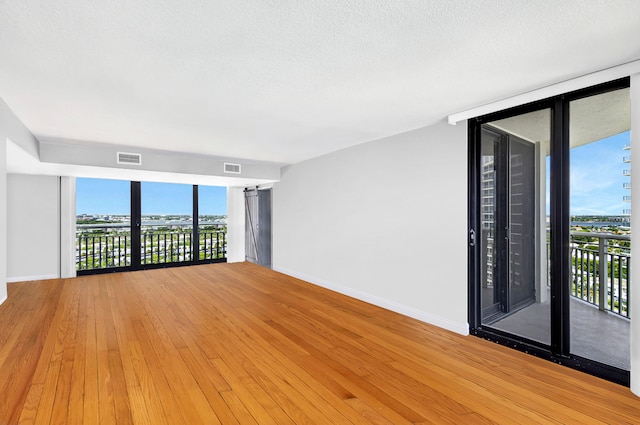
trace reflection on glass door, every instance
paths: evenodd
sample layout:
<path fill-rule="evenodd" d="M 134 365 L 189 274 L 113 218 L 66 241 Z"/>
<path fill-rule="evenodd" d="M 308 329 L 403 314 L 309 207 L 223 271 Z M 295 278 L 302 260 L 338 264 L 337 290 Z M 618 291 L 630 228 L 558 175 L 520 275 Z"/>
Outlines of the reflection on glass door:
<path fill-rule="evenodd" d="M 550 311 L 546 273 L 546 262 L 541 261 L 541 256 L 546 254 L 546 223 L 544 219 L 544 180 L 544 161 L 539 157 L 547 154 L 549 142 L 549 110 L 543 110 L 485 124 L 481 127 L 480 200 L 481 215 L 480 222 L 480 253 L 482 324 L 511 334 L 550 345 Z"/>
<path fill-rule="evenodd" d="M 570 316 L 571 353 L 625 370 L 630 370 L 629 348 L 630 330 L 628 296 L 630 288 L 629 271 L 631 257 L 630 244 L 630 173 L 631 169 L 629 92 L 628 88 L 570 101 L 570 179 L 571 249 Z"/>

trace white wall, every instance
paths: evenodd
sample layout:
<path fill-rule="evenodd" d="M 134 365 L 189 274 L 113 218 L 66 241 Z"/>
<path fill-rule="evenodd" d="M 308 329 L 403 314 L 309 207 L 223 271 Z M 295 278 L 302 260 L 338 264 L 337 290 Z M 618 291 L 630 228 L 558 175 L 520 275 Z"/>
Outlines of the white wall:
<path fill-rule="evenodd" d="M 273 190 L 273 268 L 277 270 L 463 334 L 468 333 L 467 304 L 467 142 L 466 122 L 452 126 L 443 122 L 432 126 L 361 145 L 284 168 Z"/>
<path fill-rule="evenodd" d="M 0 120 L 0 305 L 7 299 L 7 288 L 6 284 L 7 268 L 7 257 L 6 253 L 7 241 L 7 209 L 6 204 L 7 186 L 6 181 L 7 177 L 6 168 L 6 138 L 3 134 L 3 122 Z M 4 105 L 0 103 L 0 108 Z"/>
<path fill-rule="evenodd" d="M 241 262 L 245 261 L 245 223 L 244 190 L 242 187 L 229 187 L 227 190 L 227 262 L 231 263 L 236 262 Z"/>
<path fill-rule="evenodd" d="M 7 281 L 19 281 L 57 278 L 60 274 L 60 268 L 59 185 L 59 178 L 51 176 L 43 176 L 12 174 L 7 174 L 7 220 L 10 225 L 7 229 Z"/>
<path fill-rule="evenodd" d="M 636 395 L 640 396 L 640 320 L 638 320 L 638 314 L 640 311 L 640 290 L 631 291 L 629 311 L 633 312 L 630 327 L 631 364 L 630 365 L 631 372 L 630 385 L 631 389 Z M 631 102 L 631 152 L 636 152 L 633 157 L 632 161 L 637 160 L 640 153 L 640 74 L 636 74 L 631 77 L 631 86 L 630 90 Z M 636 173 L 632 172 L 631 178 L 632 194 L 632 215 L 631 220 L 632 226 L 638 226 L 640 222 L 640 177 L 639 168 L 636 164 Z M 632 257 L 637 256 L 638 247 L 640 247 L 640 232 L 634 231 L 631 235 L 631 243 Z M 636 266 L 637 261 L 631 269 L 631 280 L 632 284 L 640 284 L 640 267 Z"/>
<path fill-rule="evenodd" d="M 30 156 L 37 157 L 38 151 L 38 147 L 37 140 L 8 107 L 1 98 L 0 100 L 0 303 L 6 300 L 7 294 L 6 282 L 7 270 L 7 189 L 6 183 L 7 169 L 7 152 L 6 150 L 9 139 L 21 148 Z"/>
<path fill-rule="evenodd" d="M 120 170 L 125 175 L 146 172 L 170 173 L 176 175 L 191 176 L 195 179 L 217 176 L 222 181 L 226 181 L 239 186 L 243 185 L 243 181 L 272 181 L 278 179 L 281 164 L 261 161 L 241 160 L 230 158 L 222 158 L 178 152 L 171 152 L 127 146 L 95 143 L 70 142 L 62 140 L 44 140 L 39 143 L 39 160 L 45 163 L 65 164 L 69 165 L 98 167 L 104 169 Z M 140 166 L 118 164 L 116 160 L 117 152 L 138 153 L 142 155 L 142 162 Z M 226 162 L 241 164 L 241 174 L 230 174 L 224 172 L 224 166 Z M 130 180 L 137 180 L 134 176 Z M 170 181 L 176 181 L 173 177 Z"/>
<path fill-rule="evenodd" d="M 65 278 L 76 277 L 76 178 L 64 176 L 60 178 L 60 277 Z"/>

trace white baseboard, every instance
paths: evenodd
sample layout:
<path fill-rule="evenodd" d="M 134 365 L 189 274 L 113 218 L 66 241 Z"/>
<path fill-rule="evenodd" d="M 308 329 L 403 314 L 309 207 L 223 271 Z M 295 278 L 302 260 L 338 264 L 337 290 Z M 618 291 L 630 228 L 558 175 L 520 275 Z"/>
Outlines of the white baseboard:
<path fill-rule="evenodd" d="M 280 267 L 274 267 L 273 270 L 305 281 L 348 296 L 418 320 L 465 336 L 469 334 L 469 327 L 467 322 L 458 322 L 429 313 L 392 301 L 360 291 L 310 276 Z"/>
<path fill-rule="evenodd" d="M 16 282 L 29 281 L 42 280 L 57 279 L 60 277 L 57 275 L 39 275 L 35 276 L 29 276 L 11 277 L 7 277 L 6 282 L 9 283 Z"/>
<path fill-rule="evenodd" d="M 6 295 L 1 299 L 0 300 L 0 305 L 1 305 L 7 300 L 8 296 Z"/>

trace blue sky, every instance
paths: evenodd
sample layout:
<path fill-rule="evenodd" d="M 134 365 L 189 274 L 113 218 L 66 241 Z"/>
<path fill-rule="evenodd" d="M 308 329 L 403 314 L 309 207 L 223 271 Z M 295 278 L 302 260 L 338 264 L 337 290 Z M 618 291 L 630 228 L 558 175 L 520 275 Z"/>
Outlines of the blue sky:
<path fill-rule="evenodd" d="M 623 196 L 631 194 L 629 190 L 623 188 L 623 183 L 630 182 L 630 178 L 623 175 L 623 169 L 629 169 L 631 164 L 623 163 L 623 157 L 631 155 L 631 151 L 626 151 L 622 148 L 630 142 L 630 131 L 623 133 L 586 145 L 571 150 L 570 193 L 571 205 L 570 210 L 572 215 L 621 215 L 623 210 L 630 208 L 630 203 L 623 201 Z"/>
<path fill-rule="evenodd" d="M 630 169 L 630 164 L 623 163 L 623 157 L 631 155 L 631 151 L 622 148 L 630 143 L 630 132 L 628 131 L 595 142 L 571 149 L 570 154 L 571 165 L 570 172 L 570 215 L 621 215 L 624 209 L 630 208 L 630 204 L 623 201 L 623 196 L 630 195 L 630 191 L 623 188 L 623 183 L 630 182 L 629 177 L 623 175 L 623 169 Z M 547 157 L 547 201 L 549 197 L 549 161 Z M 549 212 L 549 206 L 547 202 L 547 213 Z"/>
<path fill-rule="evenodd" d="M 130 208 L 130 181 L 78 178 L 76 182 L 76 214 L 97 214 L 128 215 Z M 141 182 L 142 200 L 142 215 L 161 214 L 171 214 L 190 215 L 192 206 L 192 185 L 182 184 Z M 204 186 L 199 186 L 199 215 L 227 215 L 226 187 Z"/>

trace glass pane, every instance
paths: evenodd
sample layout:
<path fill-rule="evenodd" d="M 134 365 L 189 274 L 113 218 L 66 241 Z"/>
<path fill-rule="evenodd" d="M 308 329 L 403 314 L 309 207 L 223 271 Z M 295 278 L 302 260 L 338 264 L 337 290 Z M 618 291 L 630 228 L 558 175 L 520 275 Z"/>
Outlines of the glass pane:
<path fill-rule="evenodd" d="M 192 261 L 192 233 L 193 189 L 192 185 L 167 183 L 141 182 L 141 264 L 153 264 Z"/>
<path fill-rule="evenodd" d="M 629 314 L 627 297 L 630 287 L 628 268 L 631 260 L 630 243 L 631 224 L 630 219 L 630 112 L 629 89 L 623 89 L 570 102 L 570 168 L 571 257 L 572 261 L 570 292 L 571 353 L 624 369 L 630 370 L 629 349 Z"/>
<path fill-rule="evenodd" d="M 550 112 L 546 109 L 493 122 L 483 125 L 481 144 L 481 227 L 480 231 L 482 287 L 481 295 L 483 324 L 521 337 L 550 345 L 550 310 L 547 265 L 547 222 L 545 213 L 547 194 L 545 157 L 549 155 L 550 125 Z"/>
<path fill-rule="evenodd" d="M 482 129 L 481 146 L 480 206 L 481 210 L 480 223 L 480 243 L 481 259 L 480 263 L 481 275 L 481 302 L 483 323 L 491 323 L 492 319 L 500 314 L 500 308 L 498 287 L 494 285 L 494 275 L 495 223 L 494 216 L 496 208 L 496 200 L 495 195 L 496 191 L 495 170 L 496 147 L 501 135 Z"/>
<path fill-rule="evenodd" d="M 536 243 L 535 234 L 536 201 L 535 192 L 535 148 L 533 143 L 515 138 L 512 138 L 510 145 L 509 160 L 509 227 L 508 235 L 510 259 L 509 278 L 510 285 L 509 300 L 512 311 L 522 306 L 527 306 L 535 302 L 535 261 L 536 257 L 535 248 Z"/>
<path fill-rule="evenodd" d="M 130 182 L 126 181 L 88 178 L 76 178 L 76 270 L 87 270 L 120 267 L 126 267 L 131 265 L 130 249 Z"/>
<path fill-rule="evenodd" d="M 198 215 L 200 247 L 199 259 L 204 260 L 226 258 L 226 240 L 227 218 L 227 189 L 224 187 L 208 186 L 198 186 Z"/>

